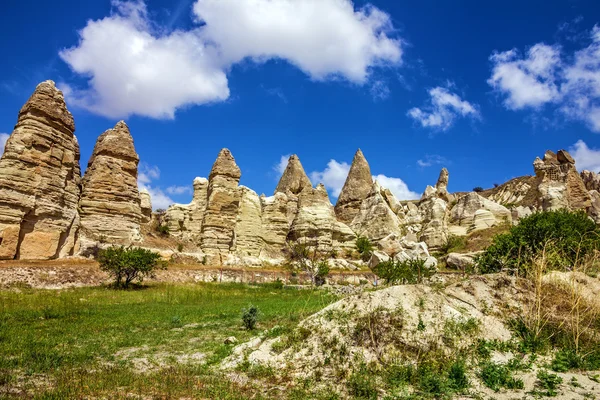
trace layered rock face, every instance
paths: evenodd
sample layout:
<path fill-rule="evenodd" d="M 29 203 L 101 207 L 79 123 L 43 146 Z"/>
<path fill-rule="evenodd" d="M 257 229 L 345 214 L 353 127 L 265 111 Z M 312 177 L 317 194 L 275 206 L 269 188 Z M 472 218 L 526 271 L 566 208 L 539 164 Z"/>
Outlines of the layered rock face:
<path fill-rule="evenodd" d="M 537 186 L 531 195 L 535 196 L 536 206 L 541 209 L 546 210 L 555 210 L 563 208 L 574 210 L 575 209 L 588 209 L 591 205 L 591 197 L 575 167 L 575 161 L 566 150 L 561 150 L 556 154 L 551 151 L 547 151 L 542 161 L 538 157 L 534 162 L 534 167 Z"/>
<path fill-rule="evenodd" d="M 298 201 L 298 212 L 291 226 L 288 238 L 292 240 L 302 241 L 316 247 L 318 251 L 325 253 L 333 250 L 348 249 L 353 248 L 356 235 L 348 226 L 336 219 L 335 210 L 329 199 L 327 191 L 323 185 L 319 184 L 316 188 L 306 188 L 300 193 Z"/>
<path fill-rule="evenodd" d="M 483 229 L 504 223 L 510 223 L 512 220 L 512 214 L 507 208 L 503 206 L 485 198 L 474 192 L 470 192 L 459 199 L 456 205 L 451 212 L 451 220 L 453 224 L 464 227 L 467 227 L 469 231 Z"/>
<path fill-rule="evenodd" d="M 176 204 L 171 206 L 167 209 L 164 217 L 169 229 L 170 234 L 176 237 L 199 243 L 202 230 L 202 226 L 206 209 L 208 193 L 208 185 L 209 181 L 206 178 L 196 177 L 193 183 L 194 192 L 192 202 L 186 205 Z"/>
<path fill-rule="evenodd" d="M 235 234 L 234 234 L 241 197 L 241 193 L 238 189 L 238 184 L 241 176 L 241 172 L 231 153 L 228 149 L 222 149 L 219 154 L 213 166 L 209 176 L 206 211 L 203 220 L 201 238 L 201 245 L 204 251 L 215 253 L 226 253 L 235 250 Z"/>
<path fill-rule="evenodd" d="M 591 191 L 593 190 L 600 191 L 600 174 L 598 174 L 594 172 L 586 170 L 585 170 L 581 172 L 581 177 L 587 190 Z"/>
<path fill-rule="evenodd" d="M 75 127 L 73 118 L 66 106 L 62 92 L 58 90 L 53 81 L 47 81 L 38 85 L 33 94 L 21 110 L 14 130 L 6 144 L 4 154 L 0 162 L 0 230 L 1 234 L 0 259 L 49 259 L 73 254 L 76 249 L 77 233 L 79 226 L 77 207 L 80 191 L 79 145 L 74 135 Z"/>
<path fill-rule="evenodd" d="M 289 158 L 287 166 L 276 188 L 275 193 L 290 193 L 297 195 L 306 188 L 312 188 L 312 183 L 306 174 L 300 161 L 297 155 L 293 155 Z"/>
<path fill-rule="evenodd" d="M 140 204 L 142 216 L 142 223 L 146 224 L 150 222 L 152 218 L 152 211 L 151 194 L 145 189 L 140 190 Z"/>
<path fill-rule="evenodd" d="M 336 214 L 339 220 L 349 225 L 359 213 L 361 209 L 361 203 L 368 197 L 371 192 L 373 181 L 369 165 L 360 148 L 355 155 L 348 175 L 335 207 Z"/>
<path fill-rule="evenodd" d="M 385 193 L 389 197 L 393 197 L 392 193 L 387 193 L 381 187 L 378 182 L 373 182 L 366 198 L 360 203 L 360 207 L 357 214 L 349 226 L 359 235 L 367 237 L 372 241 L 376 242 L 392 233 L 402 235 L 401 220 L 391 208 L 386 198 Z"/>
<path fill-rule="evenodd" d="M 79 205 L 82 232 L 88 239 L 97 240 L 101 239 L 116 243 L 129 243 L 141 240 L 140 225 L 143 219 L 140 195 L 138 190 L 137 177 L 139 158 L 135 150 L 133 139 L 125 122 L 119 121 L 113 129 L 109 129 L 100 136 L 97 141 L 82 182 L 82 193 Z"/>

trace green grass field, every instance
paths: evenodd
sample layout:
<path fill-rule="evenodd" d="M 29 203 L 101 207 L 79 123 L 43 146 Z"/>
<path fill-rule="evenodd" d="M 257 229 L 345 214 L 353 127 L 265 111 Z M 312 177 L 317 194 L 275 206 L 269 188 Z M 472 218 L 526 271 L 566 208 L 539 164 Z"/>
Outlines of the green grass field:
<path fill-rule="evenodd" d="M 274 285 L 208 284 L 186 285 L 163 284 L 125 291 L 102 287 L 55 291 L 25 289 L 0 291 L 0 398 L 21 397 L 46 399 L 87 398 L 175 398 L 224 399 L 269 398 L 256 383 L 233 383 L 218 371 L 218 363 L 229 355 L 233 346 L 222 344 L 227 337 L 235 336 L 240 343 L 277 325 L 287 328 L 335 300 L 334 296 L 323 291 L 280 289 Z M 257 331 L 251 332 L 242 329 L 241 310 L 250 304 L 257 304 L 262 314 Z"/>

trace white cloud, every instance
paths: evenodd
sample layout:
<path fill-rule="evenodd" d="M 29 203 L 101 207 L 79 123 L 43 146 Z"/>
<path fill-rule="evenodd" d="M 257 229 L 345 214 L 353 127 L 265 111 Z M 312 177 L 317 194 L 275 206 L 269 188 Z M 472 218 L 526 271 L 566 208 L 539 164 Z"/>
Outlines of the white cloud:
<path fill-rule="evenodd" d="M 340 163 L 335 160 L 330 160 L 327 165 L 327 166 L 323 172 L 316 171 L 311 173 L 310 178 L 314 186 L 320 183 L 323 183 L 330 193 L 332 197 L 337 198 L 341 192 L 350 169 L 350 164 L 344 162 Z"/>
<path fill-rule="evenodd" d="M 380 174 L 380 175 L 373 176 L 373 179 L 377 181 L 381 186 L 390 190 L 395 196 L 399 200 L 412 200 L 419 199 L 420 195 L 410 190 L 405 182 L 399 178 L 388 177 Z"/>
<path fill-rule="evenodd" d="M 351 0 L 197 0 L 192 10 L 198 19 L 207 24 L 203 29 L 203 37 L 217 44 L 225 63 L 231 65 L 248 58 L 260 63 L 275 58 L 285 59 L 316 80 L 324 80 L 334 76 L 340 76 L 353 82 L 364 83 L 372 66 L 382 64 L 398 64 L 402 55 L 401 42 L 386 35 L 394 29 L 389 15 L 370 5 L 356 10 Z"/>
<path fill-rule="evenodd" d="M 5 146 L 6 143 L 10 136 L 10 134 L 4 133 L 0 133 L 0 156 L 2 156 L 4 152 Z"/>
<path fill-rule="evenodd" d="M 148 18 L 148 11 L 143 0 L 120 1 L 112 0 L 113 9 L 110 15 L 100 20 L 90 21 L 79 33 L 79 43 L 75 46 L 61 51 L 60 56 L 74 72 L 89 79 L 87 88 L 81 90 L 65 82 L 60 85 L 70 102 L 98 114 L 114 118 L 125 117 L 135 114 L 155 118 L 173 118 L 177 110 L 185 106 L 225 101 L 230 96 L 227 73 L 233 65 L 247 59 L 260 63 L 272 59 L 283 59 L 298 67 L 314 80 L 343 79 L 359 84 L 367 84 L 372 68 L 382 66 L 399 65 L 402 57 L 402 42 L 388 36 L 394 30 L 389 15 L 372 6 L 367 6 L 356 10 L 351 0 L 197 0 L 192 9 L 199 26 L 190 30 L 165 33 L 166 29 L 155 24 Z"/>
<path fill-rule="evenodd" d="M 572 155 L 576 162 L 576 166 L 579 171 L 585 170 L 589 170 L 595 172 L 600 173 L 600 149 L 593 149 L 589 148 L 583 140 L 578 140 L 569 150 L 570 154 Z"/>
<path fill-rule="evenodd" d="M 427 154 L 424 159 L 420 159 L 417 161 L 417 165 L 424 168 L 426 167 L 430 167 L 434 165 L 446 164 L 448 161 L 445 157 L 438 155 L 433 155 Z"/>
<path fill-rule="evenodd" d="M 279 162 L 273 166 L 273 170 L 276 174 L 276 179 L 280 179 L 283 174 L 288 164 L 289 158 L 292 156 L 288 154 L 289 155 L 282 155 Z"/>
<path fill-rule="evenodd" d="M 144 162 L 140 162 L 138 170 L 138 185 L 139 189 L 145 189 L 150 193 L 152 205 L 154 209 L 165 209 L 175 203 L 168 195 L 164 193 L 162 189 L 152 184 L 156 180 L 160 179 L 160 171 L 158 167 L 150 165 Z"/>
<path fill-rule="evenodd" d="M 193 193 L 193 189 L 191 187 L 187 186 L 171 186 L 166 189 L 166 192 L 172 195 L 176 195 L 191 194 Z"/>
<path fill-rule="evenodd" d="M 550 46 L 540 43 L 531 47 L 526 57 L 520 57 L 516 50 L 493 54 L 491 58 L 493 65 L 492 77 L 487 81 L 491 86 L 506 97 L 505 104 L 509 109 L 539 108 L 547 104 L 556 104 L 559 111 L 568 118 L 584 122 L 592 131 L 600 132 L 600 27 L 595 25 L 590 34 L 591 44 L 571 54 L 563 55 L 560 46 Z"/>
<path fill-rule="evenodd" d="M 332 198 L 338 198 L 344 185 L 350 169 L 350 164 L 343 162 L 339 162 L 335 160 L 330 160 L 324 171 L 316 171 L 311 173 L 310 177 L 313 184 L 323 183 L 330 193 Z M 378 181 L 382 186 L 389 189 L 399 200 L 419 199 L 419 194 L 410 191 L 407 185 L 399 178 L 388 177 L 381 174 L 372 177 Z"/>
<path fill-rule="evenodd" d="M 477 106 L 461 99 L 461 97 L 445 88 L 441 87 L 436 87 L 429 90 L 430 100 L 430 104 L 422 108 L 413 108 L 409 110 L 407 114 L 418 122 L 424 127 L 439 129 L 443 131 L 448 130 L 453 124 L 457 117 L 462 117 L 481 118 Z"/>
<path fill-rule="evenodd" d="M 559 90 L 555 82 L 555 72 L 560 66 L 560 48 L 539 43 L 530 48 L 526 58 L 521 58 L 519 54 L 515 49 L 499 53 L 493 53 L 489 60 L 493 63 L 492 75 L 488 80 L 488 84 L 501 93 L 507 96 L 504 104 L 510 109 L 521 109 L 527 107 L 539 107 L 546 103 L 556 101 L 560 98 Z"/>
<path fill-rule="evenodd" d="M 229 96 L 228 80 L 221 66 L 215 62 L 214 48 L 204 43 L 198 30 L 184 32 L 178 31 L 162 36 L 153 31 L 144 2 L 126 2 L 112 1 L 116 9 L 112 15 L 101 20 L 88 22 L 87 26 L 79 32 L 80 40 L 78 45 L 60 52 L 60 57 L 78 74 L 89 77 L 89 88 L 80 91 L 66 84 L 61 84 L 69 101 L 95 113 L 115 118 L 136 114 L 156 118 L 173 118 L 178 107 L 226 100 Z"/>

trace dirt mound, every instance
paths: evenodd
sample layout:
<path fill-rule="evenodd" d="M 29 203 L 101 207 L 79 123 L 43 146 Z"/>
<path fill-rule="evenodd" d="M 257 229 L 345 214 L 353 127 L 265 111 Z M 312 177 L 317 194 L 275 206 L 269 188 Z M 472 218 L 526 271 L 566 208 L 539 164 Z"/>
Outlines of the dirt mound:
<path fill-rule="evenodd" d="M 475 277 L 441 288 L 424 285 L 412 285 L 396 286 L 347 298 L 333 304 L 300 323 L 294 332 L 279 337 L 263 340 L 255 340 L 237 347 L 233 355 L 222 364 L 224 368 L 235 367 L 246 360 L 255 364 L 261 364 L 289 372 L 292 376 L 300 378 L 309 376 L 319 370 L 322 377 L 335 377 L 339 370 L 351 368 L 357 364 L 374 362 L 384 364 L 401 359 L 410 363 L 421 353 L 434 350 L 450 354 L 459 352 L 479 339 L 506 341 L 512 337 L 504 322 L 508 314 L 518 309 L 519 300 L 524 294 L 517 289 L 515 279 L 500 275 L 481 277 Z"/>

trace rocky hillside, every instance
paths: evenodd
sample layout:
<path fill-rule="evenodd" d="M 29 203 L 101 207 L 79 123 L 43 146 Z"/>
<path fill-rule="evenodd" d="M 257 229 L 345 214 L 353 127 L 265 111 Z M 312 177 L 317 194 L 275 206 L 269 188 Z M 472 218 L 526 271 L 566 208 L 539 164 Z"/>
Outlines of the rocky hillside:
<path fill-rule="evenodd" d="M 150 194 L 138 190 L 137 179 L 139 159 L 131 132 L 124 121 L 100 135 L 83 177 L 79 166 L 79 148 L 75 134 L 75 124 L 62 94 L 51 80 L 40 84 L 19 113 L 16 127 L 7 143 L 0 165 L 0 259 L 51 259 L 86 254 L 97 245 L 128 244 L 162 248 L 164 255 L 174 254 L 177 247 L 187 249 L 190 257 L 215 265 L 231 264 L 254 266 L 266 263 L 277 264 L 283 260 L 288 242 L 300 242 L 334 258 L 337 267 L 354 268 L 361 265 L 354 248 L 357 236 L 365 236 L 380 249 L 379 259 L 409 252 L 415 256 L 429 258 L 429 251 L 444 246 L 451 234 L 460 236 L 499 225 L 517 223 L 519 219 L 538 210 L 582 209 L 600 223 L 600 177 L 589 171 L 577 172 L 574 160 L 566 151 L 549 152 L 534 161 L 535 177 L 518 178 L 489 191 L 455 194 L 448 193 L 449 172 L 444 168 L 435 186 L 428 186 L 419 201 L 402 201 L 373 179 L 368 162 L 361 150 L 357 151 L 344 186 L 334 207 L 324 186 L 313 187 L 297 156 L 293 154 L 273 196 L 259 195 L 249 188 L 238 185 L 242 173 L 229 149 L 221 150 L 207 178 L 195 178 L 193 201 L 186 205 L 174 204 L 162 215 L 153 215 Z M 171 239 L 162 246 L 156 227 L 170 231 Z"/>

